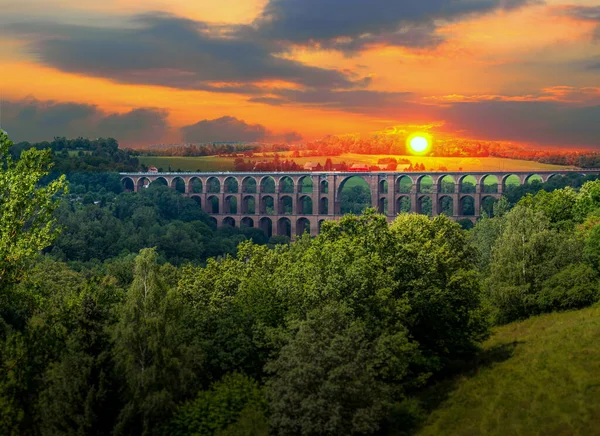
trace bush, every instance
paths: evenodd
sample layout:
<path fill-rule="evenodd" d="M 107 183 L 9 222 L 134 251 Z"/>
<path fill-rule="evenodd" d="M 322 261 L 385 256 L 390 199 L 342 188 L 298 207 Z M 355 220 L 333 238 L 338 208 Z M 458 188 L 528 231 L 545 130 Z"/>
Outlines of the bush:
<path fill-rule="evenodd" d="M 222 380 L 213 384 L 209 390 L 200 392 L 195 400 L 189 401 L 180 406 L 176 412 L 171 422 L 169 435 L 213 435 L 221 430 L 226 432 L 218 434 L 236 434 L 236 421 L 241 420 L 256 425 L 258 429 L 264 428 L 266 421 L 265 417 L 266 405 L 265 400 L 257 382 L 247 376 L 237 373 L 224 376 Z"/>
<path fill-rule="evenodd" d="M 580 263 L 570 265 L 543 283 L 542 290 L 537 296 L 536 300 L 537 306 L 540 312 L 549 312 L 555 310 L 560 310 L 580 308 L 590 305 L 597 301 L 599 296 L 598 279 L 596 272 L 587 264 Z"/>

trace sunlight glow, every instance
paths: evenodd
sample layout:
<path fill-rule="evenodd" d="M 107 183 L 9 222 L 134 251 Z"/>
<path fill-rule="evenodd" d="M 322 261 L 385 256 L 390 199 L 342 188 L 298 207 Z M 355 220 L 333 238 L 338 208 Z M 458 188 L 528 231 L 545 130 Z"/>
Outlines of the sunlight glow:
<path fill-rule="evenodd" d="M 429 150 L 430 146 L 430 140 L 427 135 L 419 134 L 414 134 L 409 137 L 407 141 L 410 152 L 417 154 L 421 154 L 425 153 Z"/>

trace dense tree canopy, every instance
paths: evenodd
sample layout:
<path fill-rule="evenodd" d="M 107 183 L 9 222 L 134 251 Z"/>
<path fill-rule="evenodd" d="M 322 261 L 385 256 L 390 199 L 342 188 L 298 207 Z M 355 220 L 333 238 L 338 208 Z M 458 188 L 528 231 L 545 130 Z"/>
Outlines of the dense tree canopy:
<path fill-rule="evenodd" d="M 423 215 L 401 214 L 391 224 L 372 210 L 323 224 L 320 235 L 277 244 L 258 230 L 217 229 L 193 201 L 166 187 L 153 186 L 136 194 L 123 192 L 115 173 L 70 173 L 72 191 L 66 195 L 64 177 L 41 181 L 50 169 L 50 153 L 32 146 L 11 154 L 10 142 L 2 135 L 0 218 L 0 434 L 90 435 L 268 435 L 406 434 L 414 430 L 427 406 L 423 391 L 478 359 L 478 349 L 493 325 L 545 312 L 583 307 L 600 299 L 600 183 L 575 176 L 511 191 L 468 232 L 443 215 L 431 219 Z M 99 142 L 81 150 L 112 149 L 111 142 Z M 57 139 L 53 147 L 62 154 L 65 145 Z"/>

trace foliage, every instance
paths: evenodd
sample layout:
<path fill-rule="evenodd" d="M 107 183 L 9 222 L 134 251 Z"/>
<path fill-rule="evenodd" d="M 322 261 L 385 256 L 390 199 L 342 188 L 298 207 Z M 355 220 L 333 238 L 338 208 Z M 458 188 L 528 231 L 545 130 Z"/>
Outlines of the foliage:
<path fill-rule="evenodd" d="M 239 242 L 249 239 L 265 244 L 267 240 L 261 229 L 249 228 L 240 228 L 214 229 L 209 217 L 201 210 L 193 199 L 184 197 L 167 186 L 154 185 L 138 193 L 122 193 L 116 196 L 111 204 L 97 204 L 82 205 L 75 202 L 62 202 L 55 215 L 64 229 L 52 248 L 52 253 L 56 258 L 68 261 L 90 262 L 95 259 L 103 261 L 136 253 L 143 248 L 155 247 L 162 260 L 178 265 L 188 262 L 201 263 L 210 257 L 214 257 L 228 253 L 234 253 Z"/>
<path fill-rule="evenodd" d="M 19 160 L 14 161 L 10 153 L 12 144 L 5 132 L 0 130 L 0 288 L 20 279 L 26 262 L 50 244 L 58 235 L 56 220 L 51 215 L 58 205 L 58 195 L 67 190 L 64 176 L 43 187 L 39 185 L 40 179 L 47 175 L 51 166 L 49 150 L 29 150 L 22 153 Z"/>
<path fill-rule="evenodd" d="M 407 375 L 416 350 L 416 343 L 410 341 L 405 330 L 400 329 L 392 334 L 379 336 L 371 334 L 365 322 L 353 316 L 352 311 L 338 303 L 331 303 L 310 312 L 306 320 L 292 325 L 295 332 L 291 341 L 282 348 L 277 359 L 268 364 L 267 369 L 274 374 L 267 384 L 272 413 L 271 423 L 278 434 L 329 435 L 348 434 L 370 434 L 377 430 L 380 422 L 389 410 L 391 405 L 402 391 L 397 383 Z"/>
<path fill-rule="evenodd" d="M 535 195 L 527 194 L 510 212 L 491 219 L 483 216 L 472 233 L 472 238 L 480 253 L 479 268 L 485 284 L 485 299 L 492 318 L 496 322 L 507 322 L 544 312 L 582 307 L 598 300 L 597 253 L 597 221 L 592 214 L 597 210 L 596 190 L 600 182 L 592 181 L 584 184 L 578 193 L 571 186 L 549 192 L 540 191 Z"/>
<path fill-rule="evenodd" d="M 185 321 L 185 306 L 169 291 L 162 279 L 159 267 L 156 263 L 157 255 L 154 249 L 144 249 L 136 259 L 134 279 L 125 301 L 119 313 L 119 320 L 113 332 L 115 362 L 119 371 L 124 375 L 126 404 L 121 411 L 115 429 L 115 434 L 129 434 L 133 433 L 145 435 L 160 434 L 162 424 L 166 422 L 175 408 L 176 403 L 195 388 L 196 373 L 200 368 L 202 356 L 196 351 L 195 342 L 182 322 Z"/>
<path fill-rule="evenodd" d="M 225 376 L 219 381 L 211 385 L 210 389 L 206 391 L 200 391 L 195 399 L 186 402 L 178 407 L 169 427 L 169 433 L 174 436 L 195 434 L 200 435 L 229 434 L 234 433 L 236 424 L 240 419 L 244 419 L 247 424 L 252 423 L 253 428 L 246 428 L 246 434 L 258 434 L 253 431 L 265 428 L 267 404 L 263 394 L 257 382 L 251 378 L 238 373 L 233 373 Z M 255 422 L 257 413 L 259 417 Z"/>

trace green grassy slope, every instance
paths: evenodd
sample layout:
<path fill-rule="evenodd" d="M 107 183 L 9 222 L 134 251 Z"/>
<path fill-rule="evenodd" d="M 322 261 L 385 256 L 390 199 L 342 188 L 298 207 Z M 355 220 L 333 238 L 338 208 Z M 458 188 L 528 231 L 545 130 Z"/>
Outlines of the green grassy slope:
<path fill-rule="evenodd" d="M 491 360 L 487 366 L 481 366 L 472 376 L 463 376 L 455 380 L 446 400 L 429 416 L 418 435 L 600 435 L 600 306 L 583 310 L 540 316 L 499 328 L 485 345 L 485 349 Z"/>

